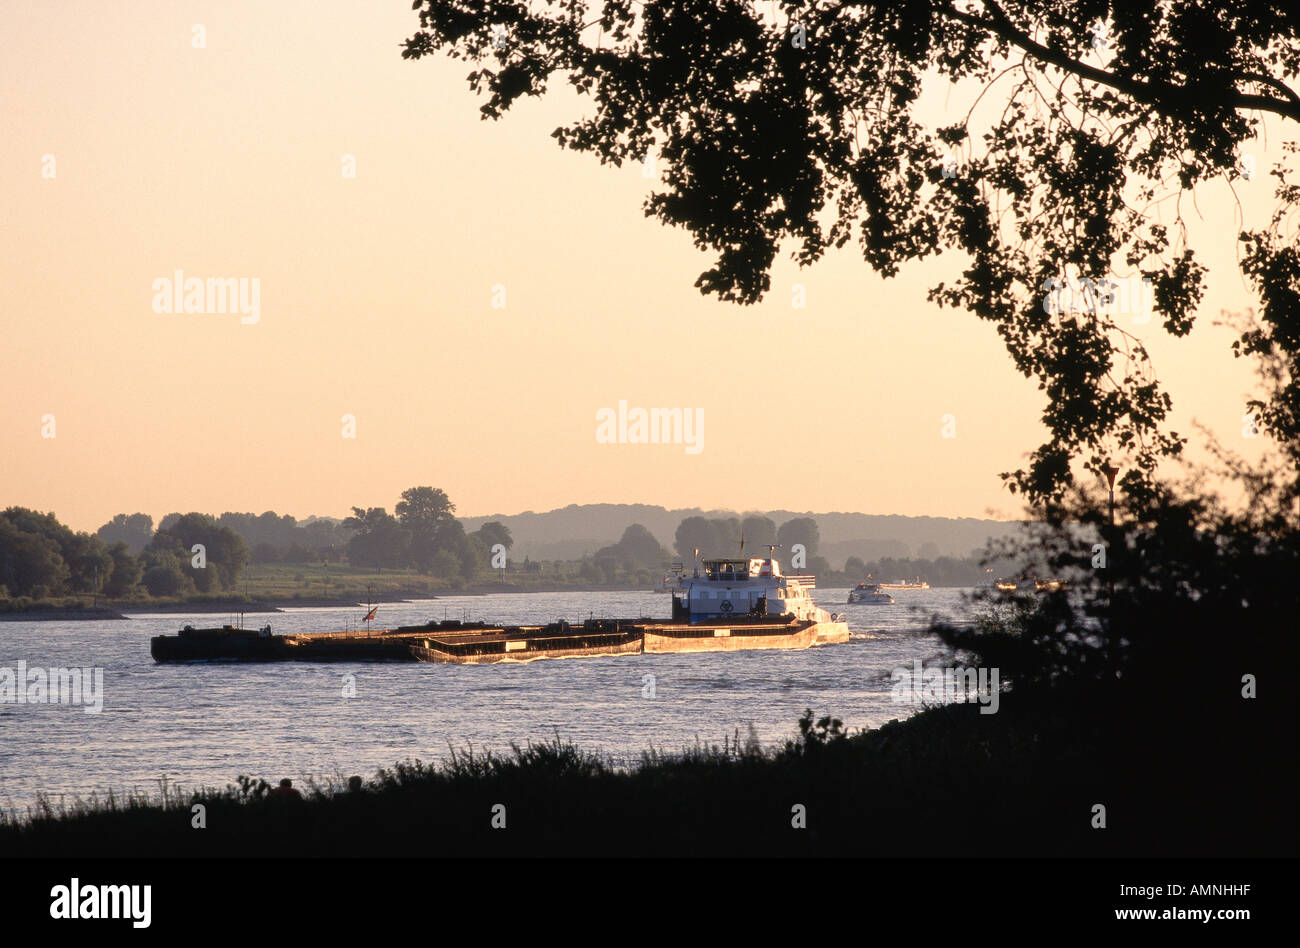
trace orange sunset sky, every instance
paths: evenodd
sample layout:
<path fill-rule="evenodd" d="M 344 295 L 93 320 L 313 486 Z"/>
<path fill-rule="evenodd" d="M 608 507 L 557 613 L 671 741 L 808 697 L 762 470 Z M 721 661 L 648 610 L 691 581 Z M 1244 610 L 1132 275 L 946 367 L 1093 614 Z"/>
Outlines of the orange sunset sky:
<path fill-rule="evenodd" d="M 962 259 L 941 256 L 886 282 L 870 272 L 852 244 L 804 272 L 783 256 L 765 302 L 746 309 L 701 296 L 692 283 L 712 259 L 640 211 L 649 182 L 639 166 L 614 169 L 555 146 L 548 133 L 589 110 L 562 86 L 494 123 L 481 122 L 461 62 L 400 59 L 400 43 L 419 27 L 409 1 L 111 3 L 7 0 L 0 8 L 2 370 L 0 376 L 0 502 L 53 511 L 76 529 L 93 530 L 116 513 L 231 510 L 344 516 L 351 505 L 392 507 L 401 489 L 421 483 L 445 488 L 464 516 L 596 502 L 956 516 L 1020 515 L 998 479 L 1043 438 L 1037 385 L 1017 374 L 990 324 L 925 302 L 926 288 L 957 275 Z M 1194 246 L 1212 271 L 1199 325 L 1188 339 L 1168 339 L 1155 321 L 1138 327 L 1176 404 L 1175 427 L 1186 434 L 1194 417 L 1237 447 L 1251 372 L 1228 353 L 1232 332 L 1211 326 L 1220 309 L 1252 305 L 1235 263 L 1235 232 L 1267 223 L 1273 184 L 1262 171 L 1249 183 L 1205 188 L 1183 206 Z M 155 314 L 152 282 L 179 269 L 190 275 L 260 279 L 261 320 L 245 326 L 236 315 Z M 703 446 L 598 444 L 596 412 L 631 404 L 703 410 Z M 962 97 L 940 85 L 926 99 L 937 120 Z M 807 460 L 769 476 L 758 461 L 759 451 Z M 1261 170 L 1281 155 L 1276 127 L 1255 153 Z M 791 307 L 793 283 L 806 286 L 807 309 Z M 737 367 L 769 359 L 763 381 Z M 955 416 L 957 438 L 940 437 L 943 415 Z M 492 308 L 493 285 L 506 287 L 506 308 Z M 344 414 L 356 417 L 356 438 L 342 437 Z M 42 437 L 44 415 L 54 415 L 56 437 Z M 345 155 L 355 156 L 356 178 L 341 173 Z"/>

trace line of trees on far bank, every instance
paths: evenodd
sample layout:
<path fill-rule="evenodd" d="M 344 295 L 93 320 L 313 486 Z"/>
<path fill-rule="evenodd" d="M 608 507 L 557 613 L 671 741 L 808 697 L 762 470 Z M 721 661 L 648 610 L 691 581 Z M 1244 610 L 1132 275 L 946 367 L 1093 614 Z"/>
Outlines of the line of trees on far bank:
<path fill-rule="evenodd" d="M 302 522 L 289 515 L 281 515 L 268 511 L 261 514 L 228 512 L 215 516 L 215 522 L 220 526 L 230 528 L 244 540 L 250 551 L 250 563 L 286 563 L 337 562 L 342 559 L 352 532 L 339 521 L 327 518 L 311 518 Z M 149 545 L 154 533 L 153 518 L 146 513 L 119 514 L 99 528 L 95 535 L 106 543 L 124 542 L 132 554 L 139 555 Z M 162 518 L 158 527 L 165 530 L 173 526 L 183 515 L 179 513 L 171 513 Z"/>
<path fill-rule="evenodd" d="M 766 556 L 770 547 L 776 547 L 776 556 L 785 570 L 818 573 L 831 573 L 831 564 L 818 554 L 820 533 L 816 520 L 810 517 L 791 518 L 779 526 L 770 518 L 759 514 L 740 517 L 708 518 L 693 516 L 683 519 L 675 532 L 674 548 L 682 563 L 689 564 L 694 561 L 694 551 L 698 549 L 701 557 L 718 557 L 731 555 Z"/>
<path fill-rule="evenodd" d="M 420 573 L 448 580 L 470 580 L 486 574 L 493 568 L 493 561 L 504 562 L 504 556 L 514 544 L 509 528 L 496 521 L 486 523 L 477 531 L 468 534 L 455 515 L 455 506 L 441 489 L 423 486 L 405 490 L 391 515 L 384 507 L 367 508 L 355 507 L 341 526 L 352 532 L 346 546 L 348 562 L 353 566 L 413 569 Z"/>
<path fill-rule="evenodd" d="M 343 563 L 355 568 L 406 570 L 452 584 L 531 575 L 535 580 L 617 586 L 656 586 L 674 560 L 690 570 L 697 548 L 701 557 L 738 555 L 744 539 L 744 555 L 765 556 L 772 545 L 785 571 L 817 574 L 821 586 L 853 585 L 871 575 L 878 581 L 921 578 L 937 586 L 962 586 L 1015 573 L 1013 564 L 995 564 L 991 575 L 974 551 L 968 557 L 866 558 L 850 555 L 840 570 L 819 553 L 820 531 L 814 517 L 795 517 L 779 525 L 764 515 L 710 518 L 691 516 L 680 521 L 669 549 L 641 523 L 629 524 L 618 541 L 574 561 L 547 563 L 509 556 L 514 543 L 508 526 L 491 520 L 472 532 L 466 531 L 445 491 L 423 485 L 403 491 L 391 514 L 385 507 L 355 507 L 347 519 L 312 518 L 306 522 L 270 511 L 260 514 L 227 512 L 216 516 L 196 512 L 167 514 L 155 529 L 150 515 L 118 514 L 92 534 L 73 531 L 51 514 L 14 506 L 0 512 L 0 599 L 45 599 L 97 593 L 116 600 L 144 597 L 170 598 L 237 593 L 247 564 L 300 564 Z"/>
<path fill-rule="evenodd" d="M 163 597 L 233 590 L 249 557 L 248 547 L 238 534 L 201 512 L 178 515 L 154 532 L 148 515 L 117 518 L 96 534 L 75 531 L 60 522 L 54 514 L 12 506 L 0 512 L 0 598 L 40 599 L 98 593 L 114 600 L 139 595 L 142 589 L 152 596 Z M 138 533 L 146 523 L 148 532 L 142 545 Z M 123 538 L 123 525 L 137 532 Z"/>
<path fill-rule="evenodd" d="M 468 534 L 454 515 L 454 506 L 443 491 L 430 487 L 413 487 L 403 493 L 393 516 L 383 508 L 353 508 L 353 516 L 339 522 L 318 517 L 301 523 L 287 515 L 226 512 L 217 517 L 199 512 L 167 514 L 155 530 L 151 516 L 142 513 L 117 515 L 92 534 L 71 530 L 54 515 L 16 506 L 0 511 L 0 599 L 43 599 L 98 594 L 114 600 L 147 596 L 166 598 L 237 592 L 245 567 L 250 563 L 346 563 L 359 567 L 407 569 L 454 583 L 488 576 L 499 554 L 514 545 L 509 529 L 496 521 Z"/>

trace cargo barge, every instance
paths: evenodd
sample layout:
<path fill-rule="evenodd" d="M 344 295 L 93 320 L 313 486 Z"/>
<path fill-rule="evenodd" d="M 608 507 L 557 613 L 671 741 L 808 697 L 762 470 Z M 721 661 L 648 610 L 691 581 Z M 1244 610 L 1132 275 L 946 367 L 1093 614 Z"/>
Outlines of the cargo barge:
<path fill-rule="evenodd" d="M 195 628 L 187 626 L 174 636 L 158 636 L 151 639 L 151 653 L 156 662 L 225 661 L 264 662 L 279 661 L 416 661 L 410 646 L 420 642 L 434 630 L 453 632 L 489 629 L 483 623 L 431 622 L 422 626 L 326 633 L 272 634 L 269 625 L 257 631 L 228 625 L 217 628 Z"/>
<path fill-rule="evenodd" d="M 849 641 L 849 630 L 843 619 L 816 606 L 811 596 L 816 583 L 812 576 L 785 576 L 771 557 L 704 561 L 704 572 L 682 581 L 680 590 L 673 590 L 672 619 L 593 619 L 576 626 L 563 621 L 543 625 L 507 626 L 447 621 L 382 630 L 274 635 L 268 626 L 256 631 L 229 626 L 213 629 L 184 628 L 178 635 L 153 637 L 150 650 L 156 662 L 217 661 L 413 661 L 454 664 L 488 664 L 546 659 L 654 653 L 806 648 Z"/>
<path fill-rule="evenodd" d="M 477 631 L 439 630 L 411 646 L 412 657 L 421 662 L 467 664 L 491 664 L 503 662 L 526 662 L 546 658 L 562 658 L 638 654 L 643 650 L 639 626 L 631 620 L 590 620 L 578 626 L 560 622 L 542 626 L 525 626 Z"/>

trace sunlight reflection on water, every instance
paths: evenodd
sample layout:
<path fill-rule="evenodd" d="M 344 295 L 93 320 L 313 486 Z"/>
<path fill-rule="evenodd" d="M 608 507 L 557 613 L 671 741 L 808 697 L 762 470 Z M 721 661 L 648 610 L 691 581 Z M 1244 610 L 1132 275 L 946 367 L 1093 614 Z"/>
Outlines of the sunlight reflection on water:
<path fill-rule="evenodd" d="M 818 590 L 819 605 L 845 614 L 853 634 L 850 643 L 806 650 L 621 656 L 489 666 L 413 664 L 154 664 L 149 653 L 149 637 L 173 633 L 185 624 L 218 625 L 231 620 L 225 615 L 147 615 L 125 621 L 0 623 L 0 667 L 98 666 L 104 668 L 104 711 L 96 715 L 58 705 L 0 705 L 0 808 L 25 810 L 39 792 L 68 795 L 156 789 L 160 777 L 187 787 L 224 786 L 241 774 L 300 782 L 374 772 L 406 758 L 446 758 L 449 747 L 506 750 L 510 743 L 559 737 L 630 762 L 652 747 L 669 751 L 754 730 L 765 746 L 791 738 L 804 708 L 836 715 L 850 728 L 873 727 L 916 710 L 891 701 L 889 669 L 939 657 L 944 647 L 925 630 L 929 614 L 964 615 L 963 589 L 934 589 L 900 593 L 894 606 L 845 606 L 847 589 Z M 446 617 L 515 623 L 667 615 L 670 597 L 648 592 L 511 594 L 382 604 L 378 618 L 385 627 Z M 249 628 L 270 623 L 276 633 L 340 630 L 357 624 L 365 609 L 313 608 L 244 616 Z M 355 675 L 355 698 L 342 697 L 346 674 Z M 645 675 L 654 675 L 655 698 L 642 697 Z"/>

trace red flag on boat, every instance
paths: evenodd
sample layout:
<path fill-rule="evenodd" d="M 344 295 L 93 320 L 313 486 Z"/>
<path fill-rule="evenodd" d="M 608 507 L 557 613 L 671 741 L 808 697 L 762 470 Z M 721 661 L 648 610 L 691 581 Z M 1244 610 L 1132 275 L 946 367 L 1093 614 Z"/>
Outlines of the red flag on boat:
<path fill-rule="evenodd" d="M 374 619 L 377 611 L 378 606 L 376 606 L 370 610 L 363 621 L 370 621 Z"/>

